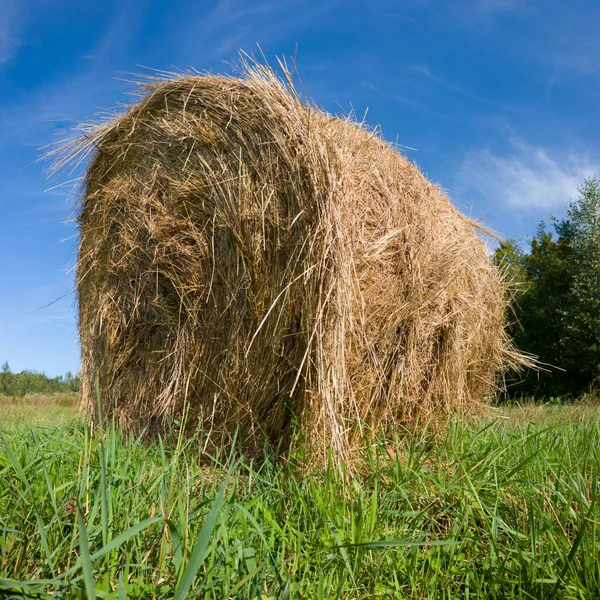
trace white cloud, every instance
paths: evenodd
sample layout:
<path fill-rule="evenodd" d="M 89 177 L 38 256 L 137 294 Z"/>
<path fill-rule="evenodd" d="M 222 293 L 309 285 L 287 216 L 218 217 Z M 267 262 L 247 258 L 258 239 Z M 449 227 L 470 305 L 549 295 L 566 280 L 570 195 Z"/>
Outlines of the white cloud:
<path fill-rule="evenodd" d="M 525 209 L 542 209 L 549 210 L 563 207 L 577 195 L 577 188 L 585 178 L 596 173 L 600 174 L 600 163 L 576 152 L 560 153 L 551 153 L 546 149 L 525 143 L 520 138 L 512 138 L 512 152 L 504 156 L 494 154 L 488 149 L 475 151 L 468 154 L 457 176 L 457 191 L 460 196 L 475 196 L 491 203 L 499 203 L 509 207 Z"/>

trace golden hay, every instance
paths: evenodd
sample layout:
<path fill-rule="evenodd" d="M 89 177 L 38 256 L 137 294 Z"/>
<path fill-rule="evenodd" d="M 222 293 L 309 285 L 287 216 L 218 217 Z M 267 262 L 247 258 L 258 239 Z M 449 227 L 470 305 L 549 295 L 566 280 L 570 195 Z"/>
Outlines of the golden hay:
<path fill-rule="evenodd" d="M 446 196 L 391 146 L 350 119 L 339 120 L 303 103 L 289 82 L 281 82 L 269 68 L 247 65 L 241 78 L 193 75 L 147 81 L 141 101 L 114 120 L 96 128 L 78 142 L 68 159 L 80 159 L 92 150 L 79 214 L 80 242 L 77 278 L 83 360 L 82 381 L 84 402 L 94 411 L 96 379 L 101 387 L 103 414 L 130 430 L 164 431 L 175 418 L 201 425 L 215 443 L 228 439 L 239 425 L 246 448 L 259 448 L 266 437 L 274 445 L 288 440 L 293 421 L 299 423 L 311 448 L 322 456 L 331 448 L 335 460 L 346 459 L 362 438 L 365 429 L 387 431 L 474 412 L 494 390 L 498 373 L 519 361 L 504 332 L 505 289 L 476 231 L 476 225 L 457 211 Z"/>

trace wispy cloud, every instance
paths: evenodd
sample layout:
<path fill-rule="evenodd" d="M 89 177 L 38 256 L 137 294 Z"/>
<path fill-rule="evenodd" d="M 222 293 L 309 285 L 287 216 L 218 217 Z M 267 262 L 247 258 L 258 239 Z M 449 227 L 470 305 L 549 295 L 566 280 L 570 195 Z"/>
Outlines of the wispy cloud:
<path fill-rule="evenodd" d="M 543 148 L 529 144 L 518 138 L 511 139 L 512 152 L 504 156 L 497 155 L 486 149 L 472 152 L 467 156 L 457 176 L 456 190 L 460 196 L 474 196 L 492 204 L 499 203 L 507 207 L 526 209 L 537 209 L 552 210 L 563 207 L 577 195 L 577 189 L 585 177 L 600 172 L 600 162 L 576 152 L 553 153 Z"/>
<path fill-rule="evenodd" d="M 413 65 L 414 70 L 423 76 L 447 89 L 455 92 L 466 97 L 479 102 L 490 104 L 494 104 L 494 103 L 478 96 L 461 87 L 454 84 L 441 77 L 437 76 L 431 72 L 427 66 L 422 64 Z"/>
<path fill-rule="evenodd" d="M 514 12 L 522 10 L 528 7 L 531 3 L 526 0 L 475 0 L 475 9 L 481 12 L 493 13 Z"/>
<path fill-rule="evenodd" d="M 41 314 L 31 317 L 30 321 L 34 322 L 38 326 L 44 326 L 61 329 L 69 332 L 75 335 L 77 334 L 77 328 L 73 324 L 74 318 L 75 316 L 72 310 L 71 313 L 66 315 L 46 314 Z"/>
<path fill-rule="evenodd" d="M 572 71 L 584 75 L 597 77 L 600 72 L 600 38 L 597 31 L 597 26 L 592 27 L 587 23 L 574 23 L 572 28 L 577 30 L 577 36 L 566 36 L 558 39 L 554 48 L 542 55 L 543 59 L 562 71 Z"/>
<path fill-rule="evenodd" d="M 0 153 L 8 148 L 17 145 L 21 148 L 31 147 L 38 148 L 52 142 L 54 134 L 64 138 L 69 129 L 81 120 L 91 116 L 98 108 L 99 103 L 106 100 L 109 105 L 113 105 L 115 96 L 124 85 L 116 80 L 118 62 L 113 58 L 124 48 L 135 31 L 130 22 L 135 23 L 138 18 L 138 13 L 126 7 L 115 13 L 113 21 L 81 63 L 76 69 L 52 79 L 39 86 L 33 86 L 28 95 L 15 101 L 6 100 L 0 110 Z M 40 153 L 35 150 L 32 154 L 39 158 Z"/>
<path fill-rule="evenodd" d="M 0 28 L 0 66 L 12 59 L 18 47 L 21 43 L 17 32 L 20 15 L 16 0 L 4 0 L 1 7 Z"/>
<path fill-rule="evenodd" d="M 183 53 L 187 58 L 201 50 L 204 59 L 214 60 L 228 58 L 237 58 L 238 50 L 243 49 L 249 52 L 258 51 L 257 45 L 266 50 L 269 45 L 282 40 L 295 40 L 295 36 L 304 28 L 316 22 L 327 13 L 331 13 L 340 7 L 341 0 L 325 0 L 321 3 L 310 0 L 263 0 L 249 4 L 239 0 L 219 0 L 207 14 L 204 8 L 200 10 L 195 6 L 186 19 L 187 26 L 178 31 L 177 39 Z M 198 31 L 202 31 L 203 35 L 199 38 Z M 203 2 L 196 5 L 204 7 Z"/>
<path fill-rule="evenodd" d="M 447 23 L 450 18 L 456 24 L 467 24 L 480 26 L 483 24 L 490 25 L 497 21 L 502 15 L 512 15 L 522 13 L 529 13 L 535 9 L 535 5 L 538 0 L 448 0 L 444 2 L 425 1 L 417 4 L 406 2 L 405 4 L 418 11 L 425 11 L 436 18 Z"/>
<path fill-rule="evenodd" d="M 422 103 L 403 96 L 398 95 L 386 92 L 382 90 L 377 86 L 371 82 L 365 81 L 361 84 L 366 88 L 378 95 L 407 105 L 415 109 L 437 117 L 446 119 L 448 116 L 433 109 Z"/>

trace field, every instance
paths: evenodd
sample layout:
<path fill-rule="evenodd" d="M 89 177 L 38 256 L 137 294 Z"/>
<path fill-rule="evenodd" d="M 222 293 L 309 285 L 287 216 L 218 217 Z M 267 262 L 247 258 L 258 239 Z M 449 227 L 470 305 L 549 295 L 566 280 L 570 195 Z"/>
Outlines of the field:
<path fill-rule="evenodd" d="M 13 400 L 0 398 L 0 529 L 0 596 L 10 598 L 287 598 L 578 598 L 600 598 L 600 506 L 597 500 L 600 465 L 600 410 L 594 405 L 510 408 L 474 424 L 449 426 L 442 440 L 427 435 L 365 449 L 360 474 L 353 478 L 333 468 L 307 473 L 299 470 L 294 459 L 303 459 L 301 443 L 288 464 L 247 463 L 204 453 L 201 436 L 144 443 L 134 439 L 125 440 L 115 429 L 93 430 L 78 416 L 70 397 Z"/>

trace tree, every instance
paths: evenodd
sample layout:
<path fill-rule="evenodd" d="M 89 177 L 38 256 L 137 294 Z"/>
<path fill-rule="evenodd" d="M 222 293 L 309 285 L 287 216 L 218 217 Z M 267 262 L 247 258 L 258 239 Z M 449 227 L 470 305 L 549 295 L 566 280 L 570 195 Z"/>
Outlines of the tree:
<path fill-rule="evenodd" d="M 518 348 L 537 357 L 541 364 L 561 366 L 563 361 L 564 318 L 568 310 L 568 292 L 570 285 L 570 278 L 567 271 L 570 249 L 561 238 L 555 240 L 552 232 L 547 231 L 545 223 L 541 223 L 536 234 L 530 243 L 530 253 L 523 252 L 513 241 L 505 242 L 496 252 L 495 261 L 505 272 L 505 278 L 509 283 L 513 294 L 512 310 L 514 314 L 509 319 L 509 332 Z M 537 395 L 561 395 L 568 393 L 570 385 L 561 372 L 529 370 L 519 382 L 512 382 L 513 392 Z"/>
<path fill-rule="evenodd" d="M 5 361 L 0 370 L 0 394 L 8 394 L 7 390 L 9 386 L 9 382 L 11 374 L 9 365 L 7 361 Z"/>
<path fill-rule="evenodd" d="M 525 267 L 525 260 L 526 256 L 516 240 L 509 239 L 502 242 L 495 251 L 494 258 L 495 263 L 500 269 L 504 277 L 504 280 L 509 283 L 511 294 L 517 297 L 523 292 L 527 282 Z"/>
<path fill-rule="evenodd" d="M 569 205 L 566 218 L 557 226 L 557 231 L 568 243 L 571 249 L 571 254 L 568 268 L 571 280 L 569 295 L 569 312 L 566 318 L 566 327 L 564 343 L 566 351 L 565 366 L 584 388 L 596 386 L 600 379 L 600 182 L 594 177 L 585 180 L 579 191 L 579 198 Z"/>
<path fill-rule="evenodd" d="M 530 371 L 514 388 L 515 392 L 541 396 L 578 395 L 600 384 L 600 184 L 595 177 L 585 180 L 579 191 L 579 197 L 570 203 L 564 220 L 554 220 L 554 232 L 550 232 L 542 221 L 530 245 L 529 253 L 523 252 L 514 241 L 505 242 L 496 250 L 495 259 L 514 291 L 513 309 L 515 317 L 508 327 L 518 348 L 536 356 L 542 364 L 553 366 L 549 372 Z"/>

